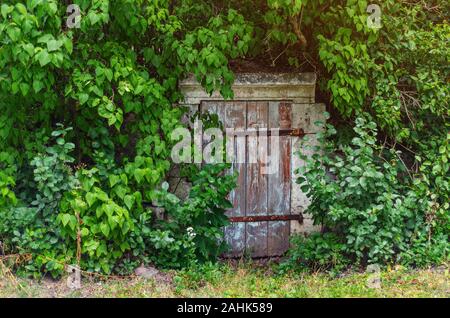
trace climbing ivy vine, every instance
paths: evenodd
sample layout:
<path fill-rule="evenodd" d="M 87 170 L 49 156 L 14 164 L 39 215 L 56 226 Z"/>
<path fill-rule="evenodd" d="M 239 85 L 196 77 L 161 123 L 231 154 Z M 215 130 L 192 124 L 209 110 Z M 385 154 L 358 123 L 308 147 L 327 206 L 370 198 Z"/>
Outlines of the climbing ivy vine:
<path fill-rule="evenodd" d="M 224 96 L 230 97 L 233 74 L 228 68 L 228 59 L 242 56 L 247 52 L 252 30 L 235 10 L 229 10 L 207 20 L 194 23 L 175 13 L 172 1 L 121 0 L 117 1 L 81 0 L 72 2 L 51 0 L 31 0 L 27 1 L 2 1 L 0 13 L 0 178 L 0 238 L 9 252 L 33 253 L 33 260 L 26 269 L 33 272 L 50 271 L 57 276 L 62 270 L 61 264 L 81 262 L 81 268 L 109 273 L 119 264 L 125 264 L 137 256 L 156 259 L 164 241 L 188 240 L 187 224 L 165 230 L 164 237 L 158 238 L 155 231 L 160 227 L 150 207 L 170 168 L 171 132 L 181 124 L 182 108 L 172 107 L 180 98 L 176 83 L 188 73 L 193 73 L 209 92 L 220 90 Z M 217 171 L 210 171 L 209 178 L 203 179 L 203 187 L 212 187 L 207 180 L 220 180 L 221 195 L 226 196 L 233 184 Z M 182 213 L 223 213 L 226 201 L 212 201 L 207 208 L 184 209 Z M 76 24 L 71 24 L 69 4 L 76 5 L 81 12 Z M 171 265 L 180 266 L 191 260 L 173 259 Z M 175 11 L 185 11 L 189 3 L 180 2 Z M 201 226 L 192 223 L 193 230 L 201 232 Z M 211 227 L 223 227 L 225 219 Z M 194 247 L 192 258 L 198 252 Z M 202 256 L 209 251 L 201 250 Z"/>

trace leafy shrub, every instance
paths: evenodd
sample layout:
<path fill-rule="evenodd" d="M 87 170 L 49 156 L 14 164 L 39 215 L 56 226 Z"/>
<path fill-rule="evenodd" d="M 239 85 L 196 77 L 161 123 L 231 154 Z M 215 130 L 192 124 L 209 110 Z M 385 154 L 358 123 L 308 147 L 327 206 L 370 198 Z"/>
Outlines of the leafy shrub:
<path fill-rule="evenodd" d="M 83 267 L 88 269 L 110 273 L 117 260 L 121 258 L 124 252 L 131 248 L 127 239 L 127 234 L 134 229 L 134 225 L 130 211 L 133 207 L 136 197 L 128 195 L 121 198 L 111 189 L 107 192 L 103 191 L 99 186 L 101 186 L 96 167 L 89 170 L 81 170 L 76 173 L 81 186 L 70 193 L 66 193 L 65 199 L 61 205 L 61 211 L 58 216 L 58 220 L 63 230 L 63 234 L 68 240 L 73 242 L 72 246 L 76 246 L 77 239 L 82 242 L 81 251 L 82 254 L 87 254 L 87 264 Z"/>
<path fill-rule="evenodd" d="M 1 152 L 0 155 L 0 195 L 1 193 L 0 202 L 0 208 L 7 206 L 11 204 L 17 204 L 17 199 L 12 189 L 15 185 L 15 181 L 14 176 L 16 168 L 14 164 L 14 157 L 6 152 Z"/>
<path fill-rule="evenodd" d="M 73 256 L 61 236 L 60 229 L 57 222 L 57 212 L 63 194 L 76 186 L 77 181 L 74 177 L 69 166 L 75 160 L 70 156 L 75 144 L 65 142 L 65 136 L 72 129 L 65 129 L 60 125 L 60 129 L 52 133 L 53 140 L 49 140 L 52 144 L 45 148 L 45 153 L 37 155 L 30 163 L 32 172 L 33 183 L 24 185 L 23 193 L 28 194 L 19 202 L 15 201 L 11 204 L 0 208 L 0 231 L 4 245 L 8 248 L 8 252 L 32 253 L 37 257 L 25 266 L 26 271 L 37 273 L 43 270 L 48 271 L 55 275 L 64 269 L 63 262 Z"/>
<path fill-rule="evenodd" d="M 343 268 L 349 261 L 344 258 L 345 249 L 345 245 L 340 242 L 340 238 L 333 233 L 328 233 L 322 234 L 318 233 L 314 233 L 307 237 L 298 235 L 291 238 L 291 242 L 292 248 L 288 249 L 287 261 L 281 264 L 281 269 L 286 270 L 299 268 L 302 269 L 309 269 L 313 271 L 322 271 L 330 269 L 334 269 L 338 270 Z"/>
<path fill-rule="evenodd" d="M 29 272 L 51 271 L 55 275 L 62 272 L 62 264 L 79 262 L 83 269 L 108 273 L 117 270 L 122 272 L 129 271 L 136 262 L 160 259 L 158 251 L 178 249 L 180 258 L 191 248 L 194 254 L 206 258 L 205 250 L 214 251 L 211 241 L 220 231 L 198 227 L 198 237 L 205 237 L 207 246 L 197 249 L 186 235 L 186 229 L 157 226 L 153 211 L 148 206 L 155 196 L 171 167 L 170 154 L 173 142 L 170 138 L 171 132 L 181 125 L 182 108 L 172 106 L 182 98 L 177 88 L 177 82 L 192 72 L 208 92 L 219 91 L 226 97 L 232 97 L 231 85 L 234 77 L 228 66 L 228 59 L 245 55 L 250 46 L 252 28 L 235 9 L 192 21 L 189 16 L 190 1 L 182 1 L 174 8 L 171 1 L 102 1 L 94 0 L 72 1 L 81 8 L 80 28 L 72 28 L 68 25 L 67 4 L 63 1 L 5 1 L 1 2 L 0 19 L 0 204 L 0 238 L 9 250 L 34 254 L 33 262 L 28 267 Z M 173 208 L 174 214 L 183 216 L 192 207 L 200 219 L 200 204 L 190 202 Z M 55 131 L 54 140 L 48 141 L 57 121 L 74 128 L 70 131 Z M 166 254 L 164 266 L 182 266 L 187 262 L 171 259 Z M 214 207 L 215 202 L 206 206 L 205 213 Z M 210 178 L 223 179 L 211 173 Z M 209 187 L 203 182 L 202 192 Z M 207 227 L 209 222 L 197 221 Z M 212 226 L 220 223 L 214 218 Z"/>
<path fill-rule="evenodd" d="M 0 231 L 4 245 L 8 248 L 7 252 L 31 253 L 34 259 L 21 270 L 37 274 L 43 269 L 58 277 L 66 263 L 79 261 L 82 268 L 92 271 L 110 273 L 114 270 L 121 273 L 128 273 L 134 269 L 139 262 L 151 262 L 162 267 L 179 268 L 190 266 L 198 262 L 213 261 L 226 249 L 221 228 L 229 223 L 224 213 L 231 203 L 225 198 L 235 185 L 235 176 L 224 174 L 225 165 L 207 165 L 201 169 L 195 168 L 191 171 L 192 186 L 189 197 L 183 202 L 168 191 L 167 186 L 154 194 L 168 215 L 170 220 L 155 220 L 152 208 L 144 206 L 139 191 L 130 196 L 127 174 L 100 173 L 105 165 L 99 164 L 100 169 L 94 168 L 89 169 L 81 168 L 74 174 L 68 165 L 75 160 L 69 155 L 73 151 L 74 145 L 65 141 L 66 134 L 72 129 L 61 129 L 53 133 L 45 154 L 41 154 L 31 161 L 35 189 L 27 190 L 36 193 L 34 200 L 17 202 L 12 196 L 10 200 L 18 204 L 0 208 Z"/>
<path fill-rule="evenodd" d="M 316 153 L 311 156 L 300 154 L 307 164 L 296 171 L 300 176 L 297 181 L 312 202 L 307 211 L 313 217 L 315 224 L 321 224 L 327 234 L 323 237 L 315 235 L 305 241 L 294 241 L 295 247 L 290 254 L 294 261 L 299 260 L 305 264 L 314 266 L 317 264 L 330 266 L 349 261 L 362 265 L 370 264 L 405 263 L 412 265 L 421 265 L 444 260 L 448 253 L 448 214 L 433 214 L 433 221 L 428 217 L 433 211 L 433 202 L 421 194 L 421 189 L 414 186 L 413 177 L 408 175 L 397 151 L 376 145 L 376 124 L 365 117 L 358 117 L 354 130 L 356 135 L 350 144 L 338 147 L 331 141 L 326 139 L 337 133 L 331 125 L 327 125 L 326 133 L 320 134 L 319 139 L 325 148 L 313 147 Z"/>
<path fill-rule="evenodd" d="M 191 265 L 196 261 L 213 261 L 226 250 L 226 245 L 223 239 L 223 227 L 229 223 L 224 211 L 232 207 L 227 198 L 228 193 L 235 187 L 235 176 L 224 174 L 224 170 L 229 167 L 225 164 L 205 165 L 201 171 L 195 169 L 189 173 L 192 184 L 188 198 L 182 201 L 168 192 L 159 192 L 160 202 L 169 216 L 169 222 L 160 224 L 163 231 L 152 237 L 152 243 L 157 252 L 158 258 L 152 258 L 158 265 L 171 264 L 176 267 Z M 167 244 L 169 239 L 178 241 L 178 245 Z M 171 233 L 175 237 L 170 237 L 167 233 Z"/>

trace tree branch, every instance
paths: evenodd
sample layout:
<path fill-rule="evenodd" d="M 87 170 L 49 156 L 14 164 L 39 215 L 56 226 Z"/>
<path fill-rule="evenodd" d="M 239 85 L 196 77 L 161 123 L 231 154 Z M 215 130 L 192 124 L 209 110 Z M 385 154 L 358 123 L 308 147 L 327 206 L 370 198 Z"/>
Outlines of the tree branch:
<path fill-rule="evenodd" d="M 300 45 L 305 47 L 307 46 L 307 42 L 306 38 L 301 30 L 301 26 L 303 14 L 303 10 L 302 8 L 300 19 L 298 20 L 297 21 L 296 16 L 290 17 L 290 23 L 292 24 L 293 30 L 297 37 L 299 41 Z"/>

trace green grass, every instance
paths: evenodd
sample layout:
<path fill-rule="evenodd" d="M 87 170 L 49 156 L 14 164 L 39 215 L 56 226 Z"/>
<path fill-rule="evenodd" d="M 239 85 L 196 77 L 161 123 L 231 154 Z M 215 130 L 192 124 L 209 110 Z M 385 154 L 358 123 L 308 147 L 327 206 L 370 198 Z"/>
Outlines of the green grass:
<path fill-rule="evenodd" d="M 313 274 L 300 274 L 278 275 L 272 271 L 271 266 L 259 267 L 249 262 L 242 262 L 238 264 L 227 264 L 204 266 L 195 270 L 185 271 L 170 271 L 165 273 L 157 280 L 147 280 L 140 278 L 114 279 L 103 280 L 84 278 L 80 290 L 72 291 L 68 289 L 64 278 L 57 281 L 46 279 L 40 281 L 25 279 L 14 278 L 10 275 L 0 273 L 0 297 L 334 297 L 450 297 L 449 275 L 447 266 L 434 269 L 410 270 L 400 267 L 384 270 L 381 274 L 381 288 L 375 289 L 367 287 L 369 274 L 363 273 L 349 273 L 342 275 L 338 278 L 323 273 Z"/>

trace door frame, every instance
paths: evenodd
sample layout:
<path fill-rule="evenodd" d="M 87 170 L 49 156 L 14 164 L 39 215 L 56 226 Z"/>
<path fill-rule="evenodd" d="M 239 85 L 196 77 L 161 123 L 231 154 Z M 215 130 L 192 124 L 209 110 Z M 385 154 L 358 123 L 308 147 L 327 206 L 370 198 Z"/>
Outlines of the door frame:
<path fill-rule="evenodd" d="M 235 83 L 231 86 L 235 96 L 231 101 L 288 101 L 292 103 L 292 128 L 301 128 L 308 137 L 313 145 L 318 144 L 315 135 L 322 129 L 313 124 L 317 121 L 324 121 L 325 104 L 315 104 L 316 75 L 312 73 L 298 73 L 260 74 L 242 73 L 236 75 Z M 291 195 L 290 199 L 291 213 L 294 219 L 290 221 L 290 234 L 307 234 L 320 230 L 313 222 L 312 217 L 304 212 L 310 202 L 299 186 L 295 186 L 294 169 L 304 164 L 296 153 L 301 149 L 302 136 L 291 136 Z M 198 112 L 203 101 L 225 101 L 218 93 L 208 94 L 193 75 L 179 83 L 179 87 L 184 96 L 184 101 L 178 104 L 189 109 L 183 120 L 189 125 L 189 117 Z"/>

